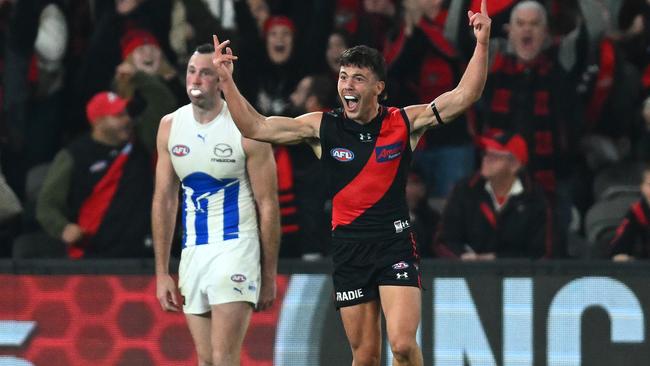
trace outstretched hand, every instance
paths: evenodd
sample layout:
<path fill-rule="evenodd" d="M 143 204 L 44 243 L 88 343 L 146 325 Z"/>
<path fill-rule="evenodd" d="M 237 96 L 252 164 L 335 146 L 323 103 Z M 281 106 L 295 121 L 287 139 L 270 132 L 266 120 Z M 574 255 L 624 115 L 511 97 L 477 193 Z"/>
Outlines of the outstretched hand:
<path fill-rule="evenodd" d="M 473 28 L 474 34 L 476 38 L 478 43 L 484 44 L 488 44 L 490 35 L 491 24 L 491 20 L 488 15 L 487 6 L 487 0 L 481 0 L 481 9 L 479 13 L 475 13 L 471 11 L 468 11 L 469 25 Z"/>
<path fill-rule="evenodd" d="M 217 36 L 213 34 L 213 39 L 215 51 L 212 58 L 212 62 L 216 69 L 219 77 L 221 81 L 227 80 L 232 78 L 233 68 L 233 62 L 239 58 L 233 54 L 231 48 L 226 46 L 231 42 L 228 40 L 220 42 Z"/>

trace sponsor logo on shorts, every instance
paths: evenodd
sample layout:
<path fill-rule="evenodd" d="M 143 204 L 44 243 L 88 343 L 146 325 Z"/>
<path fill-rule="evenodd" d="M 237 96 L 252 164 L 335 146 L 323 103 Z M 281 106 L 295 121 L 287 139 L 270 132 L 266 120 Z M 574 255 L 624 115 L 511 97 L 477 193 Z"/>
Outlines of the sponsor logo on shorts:
<path fill-rule="evenodd" d="M 401 155 L 403 148 L 402 141 L 394 144 L 376 147 L 375 149 L 376 159 L 377 162 L 385 162 L 393 160 L 397 158 Z"/>
<path fill-rule="evenodd" d="M 248 290 L 251 291 L 256 291 L 257 287 L 255 285 L 251 284 L 248 286 Z"/>
<path fill-rule="evenodd" d="M 403 272 L 401 273 L 397 273 L 396 275 L 396 279 L 400 280 L 405 279 L 409 279 L 408 274 L 407 272 Z"/>
<path fill-rule="evenodd" d="M 394 221 L 395 232 L 397 233 L 401 233 L 402 232 L 406 229 L 410 227 L 410 224 L 408 220 L 398 220 Z"/>
<path fill-rule="evenodd" d="M 336 292 L 336 301 L 348 301 L 357 299 L 365 297 L 364 296 L 362 288 L 348 291 Z"/>
<path fill-rule="evenodd" d="M 190 148 L 185 145 L 179 144 L 172 147 L 171 151 L 174 156 L 181 157 L 188 155 L 190 152 Z"/>
<path fill-rule="evenodd" d="M 233 290 L 237 292 L 239 292 L 240 295 L 243 295 L 243 291 L 239 288 L 235 287 L 233 287 Z"/>
<path fill-rule="evenodd" d="M 398 270 L 404 269 L 409 267 L 408 263 L 407 263 L 404 261 L 400 261 L 400 262 L 393 264 L 392 267 L 393 269 Z"/>
<path fill-rule="evenodd" d="M 240 283 L 246 281 L 246 276 L 242 274 L 233 274 L 231 277 L 231 279 L 233 282 Z"/>
<path fill-rule="evenodd" d="M 353 160 L 354 158 L 354 153 L 351 151 L 345 148 L 332 148 L 330 152 L 331 156 L 335 159 L 341 162 L 349 162 Z"/>

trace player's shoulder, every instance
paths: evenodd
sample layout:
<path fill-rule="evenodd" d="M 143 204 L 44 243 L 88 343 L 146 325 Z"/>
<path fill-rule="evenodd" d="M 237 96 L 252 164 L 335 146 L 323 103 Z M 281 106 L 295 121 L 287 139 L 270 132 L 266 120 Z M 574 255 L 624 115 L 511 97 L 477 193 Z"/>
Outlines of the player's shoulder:
<path fill-rule="evenodd" d="M 273 154 L 272 145 L 269 143 L 248 138 L 241 136 L 241 146 L 243 151 L 245 155 L 249 157 L 255 155 L 263 154 L 267 154 L 271 155 Z"/>
<path fill-rule="evenodd" d="M 324 112 L 322 112 L 322 116 L 324 117 L 325 116 L 335 118 L 344 118 L 345 116 L 343 109 L 344 108 L 337 108 Z"/>

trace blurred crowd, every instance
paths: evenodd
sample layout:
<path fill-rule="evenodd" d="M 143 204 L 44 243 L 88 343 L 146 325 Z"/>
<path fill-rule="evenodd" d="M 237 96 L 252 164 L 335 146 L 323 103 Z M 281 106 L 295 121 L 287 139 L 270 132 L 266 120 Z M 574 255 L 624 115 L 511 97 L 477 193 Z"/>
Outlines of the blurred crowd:
<path fill-rule="evenodd" d="M 234 74 L 243 94 L 261 114 L 293 116 L 338 108 L 338 56 L 347 48 L 361 43 L 380 49 L 388 64 L 387 98 L 383 103 L 394 106 L 428 103 L 457 84 L 475 44 L 465 13 L 479 10 L 479 0 L 0 0 L 0 169 L 0 256 L 19 258 L 66 257 L 73 259 L 97 257 L 140 257 L 153 255 L 149 222 L 157 126 L 162 116 L 189 102 L 185 87 L 186 62 L 196 46 L 211 41 L 212 33 L 230 41 L 237 60 Z M 650 136 L 650 0 L 488 0 L 488 10 L 493 21 L 488 82 L 480 102 L 454 122 L 429 131 L 417 146 L 407 188 L 407 201 L 421 256 L 476 261 L 506 257 L 541 258 L 612 258 L 620 260 L 649 257 L 650 234 Z M 330 206 L 319 161 L 307 146 L 275 146 L 282 221 L 281 257 L 312 260 L 327 256 Z"/>

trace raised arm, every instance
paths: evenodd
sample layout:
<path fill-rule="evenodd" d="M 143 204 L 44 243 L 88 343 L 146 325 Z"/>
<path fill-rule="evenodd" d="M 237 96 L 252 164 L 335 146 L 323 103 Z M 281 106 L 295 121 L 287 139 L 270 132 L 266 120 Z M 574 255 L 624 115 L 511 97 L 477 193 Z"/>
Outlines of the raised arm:
<path fill-rule="evenodd" d="M 280 245 L 280 218 L 277 191 L 277 177 L 275 161 L 270 144 L 243 138 L 243 146 L 247 156 L 246 165 L 258 213 L 260 230 L 261 250 L 261 262 L 262 274 L 260 296 L 257 309 L 263 310 L 271 306 L 276 296 L 276 281 L 279 245 Z"/>
<path fill-rule="evenodd" d="M 261 141 L 270 142 L 276 144 L 296 144 L 302 142 L 309 142 L 319 137 L 320 122 L 322 113 L 318 112 L 311 113 L 295 118 L 282 117 L 278 116 L 266 117 L 258 113 L 239 91 L 232 77 L 233 63 L 237 58 L 228 46 L 229 40 L 219 43 L 217 36 L 213 36 L 215 51 L 213 62 L 220 79 L 220 84 L 231 114 L 237 126 L 245 137 Z"/>
<path fill-rule="evenodd" d="M 172 115 L 167 115 L 162 118 L 157 137 L 157 160 L 155 178 L 155 187 L 152 206 L 152 228 L 155 258 L 155 269 L 157 285 L 157 297 L 164 311 L 179 311 L 181 304 L 175 283 L 169 274 L 169 264 L 171 247 L 178 206 L 178 192 L 180 183 L 174 171 L 167 146 L 172 120 Z"/>
<path fill-rule="evenodd" d="M 488 68 L 488 53 L 491 22 L 487 12 L 486 0 L 481 1 L 481 12 L 475 13 L 468 11 L 469 24 L 473 29 L 476 39 L 475 50 L 459 83 L 454 89 L 439 96 L 430 104 L 417 105 L 406 107 L 405 110 L 409 118 L 414 133 L 422 132 L 426 128 L 434 126 L 439 123 L 446 123 L 452 120 L 462 113 L 480 98 L 487 78 Z"/>

